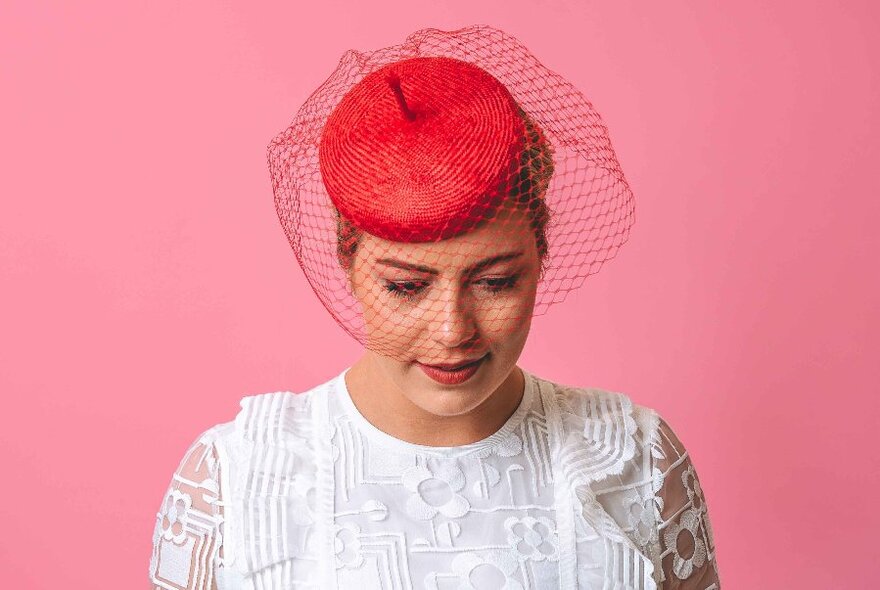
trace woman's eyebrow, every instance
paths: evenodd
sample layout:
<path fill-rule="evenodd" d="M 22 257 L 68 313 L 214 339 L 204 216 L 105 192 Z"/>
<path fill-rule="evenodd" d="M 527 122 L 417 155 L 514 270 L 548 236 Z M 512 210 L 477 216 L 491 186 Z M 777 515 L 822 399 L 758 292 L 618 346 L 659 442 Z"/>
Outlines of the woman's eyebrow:
<path fill-rule="evenodd" d="M 472 274 L 495 264 L 522 256 L 525 252 L 519 251 L 499 254 L 482 260 L 472 265 L 465 270 L 465 274 Z M 436 275 L 441 273 L 437 270 L 426 266 L 414 264 L 391 258 L 380 258 L 376 262 L 384 265 L 407 270 L 413 270 L 429 274 Z"/>

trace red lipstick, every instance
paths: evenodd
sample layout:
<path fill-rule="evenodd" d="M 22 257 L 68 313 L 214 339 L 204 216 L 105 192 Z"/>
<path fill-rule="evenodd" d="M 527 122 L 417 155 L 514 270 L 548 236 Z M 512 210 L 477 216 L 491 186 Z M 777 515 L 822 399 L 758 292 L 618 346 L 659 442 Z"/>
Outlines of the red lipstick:
<path fill-rule="evenodd" d="M 446 385 L 455 385 L 463 383 L 471 378 L 478 370 L 487 356 L 487 354 L 477 360 L 454 369 L 444 369 L 442 365 L 438 366 L 434 365 L 428 365 L 417 362 L 416 363 L 424 373 L 437 382 Z"/>

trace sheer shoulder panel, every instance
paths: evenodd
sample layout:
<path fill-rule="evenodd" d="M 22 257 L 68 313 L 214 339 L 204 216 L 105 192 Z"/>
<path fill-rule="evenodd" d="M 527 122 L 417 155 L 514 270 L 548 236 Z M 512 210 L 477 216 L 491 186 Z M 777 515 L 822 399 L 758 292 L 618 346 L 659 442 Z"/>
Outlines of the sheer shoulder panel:
<path fill-rule="evenodd" d="M 662 569 L 658 578 L 661 590 L 721 590 L 712 530 L 706 503 L 695 468 L 685 447 L 665 420 L 660 419 L 651 441 L 651 450 L 656 508 L 659 512 L 658 532 L 659 552 Z"/>
<path fill-rule="evenodd" d="M 216 575 L 222 564 L 222 540 L 223 506 L 221 495 L 221 470 L 215 428 L 205 433 L 189 448 L 174 475 L 158 512 L 153 538 L 153 547 L 150 565 L 150 588 L 166 590 L 217 590 Z"/>

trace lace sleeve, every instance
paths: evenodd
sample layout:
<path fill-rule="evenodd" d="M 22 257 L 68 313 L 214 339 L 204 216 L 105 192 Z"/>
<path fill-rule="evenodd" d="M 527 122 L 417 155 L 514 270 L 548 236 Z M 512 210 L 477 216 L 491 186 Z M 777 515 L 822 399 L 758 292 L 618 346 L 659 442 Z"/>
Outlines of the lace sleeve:
<path fill-rule="evenodd" d="M 720 585 L 712 531 L 705 500 L 696 471 L 687 451 L 669 425 L 661 418 L 652 440 L 653 476 L 656 490 L 655 501 L 660 514 L 658 525 L 659 558 L 663 568 L 659 577 L 661 590 L 720 590 Z"/>
<path fill-rule="evenodd" d="M 171 482 L 159 509 L 153 536 L 153 547 L 150 565 L 150 587 L 156 590 L 217 590 L 215 577 L 221 558 L 223 512 L 220 485 L 220 463 L 216 445 L 210 431 L 198 439 L 187 451 Z"/>

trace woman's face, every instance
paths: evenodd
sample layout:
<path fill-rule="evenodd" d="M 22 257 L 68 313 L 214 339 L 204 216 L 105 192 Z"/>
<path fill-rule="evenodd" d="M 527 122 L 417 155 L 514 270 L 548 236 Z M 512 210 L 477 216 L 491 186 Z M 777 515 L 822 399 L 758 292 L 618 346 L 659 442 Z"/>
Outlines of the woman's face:
<path fill-rule="evenodd" d="M 359 243 L 351 273 L 352 286 L 364 317 L 370 361 L 383 380 L 392 384 L 415 405 L 435 415 L 452 416 L 466 413 L 479 405 L 508 379 L 523 349 L 530 327 L 535 301 L 540 264 L 533 230 L 529 227 L 527 214 L 521 210 L 504 210 L 494 219 L 472 231 L 440 242 L 420 243 L 390 242 L 365 233 Z M 474 372 L 439 372 L 421 365 L 460 364 L 480 358 Z"/>

